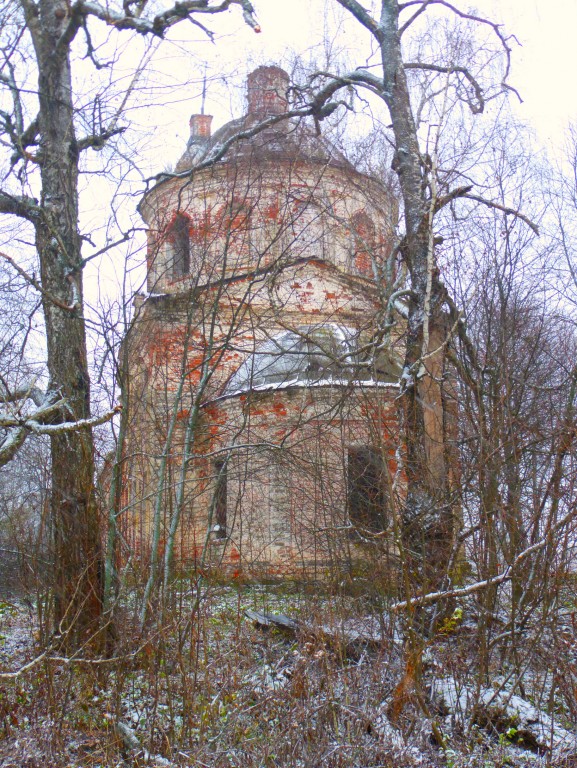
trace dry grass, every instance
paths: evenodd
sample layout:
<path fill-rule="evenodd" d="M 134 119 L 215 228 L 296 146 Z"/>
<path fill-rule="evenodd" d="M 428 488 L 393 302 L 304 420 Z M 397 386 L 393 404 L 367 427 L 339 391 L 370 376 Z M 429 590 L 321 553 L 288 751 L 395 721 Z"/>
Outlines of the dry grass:
<path fill-rule="evenodd" d="M 128 603 L 122 610 L 117 654 L 127 658 L 107 664 L 66 664 L 46 659 L 25 675 L 0 685 L 0 767 L 89 768 L 114 766 L 171 765 L 252 768 L 283 766 L 342 768 L 423 766 L 470 767 L 547 765 L 547 756 L 516 748 L 494 723 L 458 725 L 427 694 L 432 678 L 449 675 L 473 687 L 477 681 L 475 623 L 456 621 L 420 649 L 422 669 L 407 682 L 407 654 L 398 632 L 383 622 L 383 638 L 378 647 L 359 647 L 353 655 L 320 637 L 315 628 L 382 612 L 372 599 L 370 607 L 363 597 L 254 586 L 204 585 L 200 596 L 194 591 L 195 583 L 182 583 L 170 606 L 165 606 L 162 627 L 150 626 L 142 637 Z M 1 631 L 6 636 L 2 668 L 15 669 L 37 653 L 34 615 L 22 606 L 4 608 Z M 528 666 L 523 679 L 525 696 L 535 701 L 547 694 L 559 718 L 572 719 L 563 689 L 551 685 L 550 662 L 541 649 Z M 297 635 L 257 628 L 242 615 L 247 608 L 298 616 L 311 631 Z M 115 725 L 119 721 L 129 726 L 145 752 L 130 749 Z M 403 705 L 391 729 L 392 702 L 402 680 L 405 684 Z M 574 649 L 575 639 L 567 626 L 564 640 Z M 495 681 L 508 671 L 493 669 Z"/>

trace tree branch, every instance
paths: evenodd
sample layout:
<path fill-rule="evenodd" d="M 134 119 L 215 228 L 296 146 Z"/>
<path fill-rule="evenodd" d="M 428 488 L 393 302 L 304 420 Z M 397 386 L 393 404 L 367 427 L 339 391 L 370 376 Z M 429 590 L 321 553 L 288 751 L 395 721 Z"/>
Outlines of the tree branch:
<path fill-rule="evenodd" d="M 476 14 L 464 12 L 446 0 L 427 0 L 427 5 L 440 5 L 448 9 L 461 18 L 491 27 L 493 31 L 498 38 L 505 52 L 507 65 L 503 81 L 503 86 L 515 92 L 519 96 L 515 89 L 505 84 L 510 72 L 510 63 L 511 49 L 508 44 L 509 39 L 504 36 L 500 29 L 500 25 Z M 399 5 L 399 10 L 401 11 L 410 6 L 423 3 L 423 0 L 410 0 Z M 417 13 L 423 12 L 420 9 Z"/>
<path fill-rule="evenodd" d="M 223 158 L 231 146 L 242 140 L 248 139 L 260 133 L 265 129 L 283 121 L 293 118 L 299 118 L 311 116 L 318 120 L 322 120 L 331 114 L 340 106 L 348 106 L 342 102 L 332 102 L 326 103 L 323 95 L 321 98 L 317 98 L 307 107 L 272 116 L 249 129 L 239 131 L 217 147 L 207 158 L 196 165 L 190 170 L 183 171 L 179 173 L 160 173 L 146 180 L 155 183 L 172 178 L 187 178 L 193 172 L 197 172 L 211 166 L 219 160 Z M 345 84 L 340 82 L 334 89 L 335 91 Z"/>
<path fill-rule="evenodd" d="M 6 75 L 0 72 L 0 81 L 7 85 L 12 95 L 15 119 L 15 126 L 17 133 L 21 135 L 24 131 L 23 124 L 23 117 L 22 106 L 20 98 L 20 92 L 15 81 L 14 68 L 10 61 L 6 61 L 5 63 L 9 71 L 9 75 Z"/>
<path fill-rule="evenodd" d="M 19 196 L 0 191 L 0 213 L 11 214 L 27 220 L 32 223 L 36 223 L 42 214 L 42 209 L 39 207 L 36 199 L 26 196 Z"/>
<path fill-rule="evenodd" d="M 68 422 L 63 422 L 56 424 L 45 424 L 38 421 L 40 415 L 46 416 L 46 409 L 40 409 L 32 415 L 21 418 L 5 415 L 0 415 L 0 427 L 9 428 L 21 428 L 38 435 L 51 435 L 68 433 L 100 425 L 107 422 L 122 410 L 122 406 L 118 405 L 115 408 L 100 416 Z"/>
<path fill-rule="evenodd" d="M 0 403 L 11 403 L 31 399 L 39 409 L 44 404 L 46 397 L 44 392 L 35 386 L 36 379 L 32 380 L 34 381 L 21 383 L 16 387 L 9 390 L 4 383 L 0 382 Z"/>
<path fill-rule="evenodd" d="M 6 465 L 13 459 L 24 443 L 28 435 L 28 433 L 26 429 L 22 427 L 8 429 L 8 433 L 0 446 L 0 468 Z"/>
<path fill-rule="evenodd" d="M 67 311 L 73 312 L 78 308 L 78 304 L 76 303 L 69 305 L 61 301 L 45 290 L 39 282 L 32 276 L 27 273 L 23 268 L 18 265 L 14 259 L 7 254 L 0 251 L 0 257 L 7 261 L 21 277 L 56 306 Z"/>
<path fill-rule="evenodd" d="M 408 28 L 427 8 L 427 7 L 431 2 L 431 0 L 420 0 L 421 4 L 417 11 L 399 28 L 399 36 L 402 36 Z M 400 6 L 400 10 L 404 9 L 405 5 Z"/>
<path fill-rule="evenodd" d="M 120 127 L 102 131 L 100 134 L 96 134 L 84 137 L 77 142 L 78 150 L 81 151 L 91 148 L 98 150 L 102 149 L 110 138 L 116 135 L 122 134 L 126 129 L 126 127 Z"/>
<path fill-rule="evenodd" d="M 379 42 L 382 42 L 382 31 L 377 23 L 363 6 L 356 0 L 336 0 L 340 5 L 351 13 Z"/>
<path fill-rule="evenodd" d="M 517 210 L 493 201 L 488 200 L 479 196 L 467 193 L 460 196 L 462 197 L 470 199 L 480 203 L 488 207 L 496 209 L 508 214 L 512 215 L 526 223 L 538 237 L 540 234 L 539 227 L 526 216 Z"/>
<path fill-rule="evenodd" d="M 21 143 L 24 148 L 32 144 L 35 144 L 39 131 L 39 119 L 37 115 L 23 132 L 21 138 Z"/>
<path fill-rule="evenodd" d="M 359 68 L 351 72 L 339 76 L 323 71 L 316 72 L 310 79 L 311 83 L 316 77 L 327 77 L 332 81 L 318 91 L 315 97 L 315 102 L 319 102 L 333 95 L 339 89 L 351 85 L 360 85 L 366 87 L 382 96 L 382 92 L 384 87 L 384 83 L 382 79 L 363 69 Z"/>
<path fill-rule="evenodd" d="M 393 604 L 390 609 L 393 613 L 404 609 L 420 607 L 433 604 L 445 599 L 460 598 L 471 595 L 495 585 L 501 584 L 512 579 L 515 573 L 515 569 L 531 555 L 541 550 L 551 543 L 552 537 L 574 519 L 577 510 L 573 507 L 563 518 L 549 528 L 546 536 L 520 553 L 510 565 L 500 574 L 494 577 L 471 584 L 466 587 L 462 587 L 450 590 L 429 593 L 425 595 L 413 597 Z"/>
<path fill-rule="evenodd" d="M 469 106 L 473 114 L 479 114 L 483 112 L 485 104 L 483 93 L 479 84 L 467 68 L 459 65 L 454 65 L 444 66 L 420 62 L 404 63 L 405 69 L 418 69 L 448 74 L 459 73 L 465 77 L 473 88 L 477 102 L 477 106 L 468 99 Z"/>
<path fill-rule="evenodd" d="M 226 11 L 233 5 L 237 5 L 242 8 L 244 20 L 256 32 L 260 32 L 260 28 L 256 20 L 254 9 L 248 0 L 225 0 L 215 5 L 210 5 L 208 0 L 185 0 L 175 2 L 173 6 L 150 19 L 130 14 L 122 14 L 114 12 L 94 0 L 79 0 L 72 7 L 72 16 L 69 26 L 62 36 L 60 45 L 68 45 L 82 24 L 82 18 L 91 15 L 120 30 L 129 29 L 143 35 L 152 34 L 162 38 L 166 30 L 185 19 L 190 18 L 194 14 L 205 14 L 213 15 Z"/>
<path fill-rule="evenodd" d="M 468 186 L 458 187 L 452 190 L 445 195 L 438 197 L 434 205 L 434 212 L 437 212 L 454 200 L 459 198 L 466 197 L 472 188 L 472 185 L 466 185 Z"/>

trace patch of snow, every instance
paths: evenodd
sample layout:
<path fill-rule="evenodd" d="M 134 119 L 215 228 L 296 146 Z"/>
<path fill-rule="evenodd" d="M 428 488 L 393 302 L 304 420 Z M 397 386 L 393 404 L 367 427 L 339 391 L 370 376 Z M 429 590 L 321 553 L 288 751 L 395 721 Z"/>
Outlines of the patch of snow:
<path fill-rule="evenodd" d="M 252 675 L 246 682 L 251 683 L 255 683 L 254 688 L 255 693 L 263 693 L 271 691 L 275 691 L 283 689 L 289 682 L 291 676 L 289 668 L 275 669 L 270 664 L 264 664 L 259 675 Z"/>
<path fill-rule="evenodd" d="M 467 717 L 471 717 L 474 707 L 485 712 L 488 718 L 508 722 L 522 738 L 525 733 L 539 750 L 550 751 L 552 758 L 559 759 L 564 756 L 577 754 L 577 734 L 564 728 L 550 716 L 521 697 L 506 690 L 496 691 L 491 688 L 486 688 L 481 691 L 477 701 L 472 689 L 451 677 L 447 677 L 434 680 L 431 687 L 431 695 L 449 712 L 452 719 L 462 725 Z"/>
<path fill-rule="evenodd" d="M 385 702 L 379 707 L 377 716 L 373 722 L 373 728 L 378 737 L 388 746 L 395 750 L 403 750 L 406 746 L 405 740 L 401 732 L 392 725 L 386 713 L 387 704 L 389 703 Z"/>

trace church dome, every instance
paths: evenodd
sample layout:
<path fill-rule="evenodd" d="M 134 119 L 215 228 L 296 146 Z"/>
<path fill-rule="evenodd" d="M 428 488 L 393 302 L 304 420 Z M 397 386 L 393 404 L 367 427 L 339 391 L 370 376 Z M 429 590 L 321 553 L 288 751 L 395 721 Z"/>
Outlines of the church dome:
<path fill-rule="evenodd" d="M 287 73 L 278 66 L 260 66 L 247 77 L 247 113 L 242 117 L 228 122 L 210 136 L 210 117 L 203 115 L 192 115 L 191 120 L 191 134 L 186 151 L 177 164 L 177 173 L 189 170 L 207 158 L 232 137 L 241 132 L 247 131 L 269 118 L 284 115 L 289 109 L 288 94 L 290 90 L 290 79 Z M 303 162 L 320 164 L 352 171 L 353 167 L 341 152 L 327 139 L 308 125 L 304 119 L 287 118 L 259 131 L 253 135 L 232 143 L 225 156 L 225 160 L 250 163 L 283 162 Z"/>

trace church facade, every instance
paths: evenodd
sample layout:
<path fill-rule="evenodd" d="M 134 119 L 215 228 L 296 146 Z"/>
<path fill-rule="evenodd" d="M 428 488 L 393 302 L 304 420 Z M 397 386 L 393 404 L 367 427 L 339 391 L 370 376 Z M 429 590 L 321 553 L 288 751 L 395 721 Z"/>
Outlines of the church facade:
<path fill-rule="evenodd" d="M 357 171 L 331 143 L 305 122 L 282 118 L 288 109 L 289 77 L 279 67 L 260 67 L 247 78 L 247 113 L 211 134 L 211 116 L 193 115 L 188 146 L 173 175 L 159 181 L 142 200 L 139 209 L 148 229 L 147 294 L 136 298 L 134 321 L 125 341 L 126 395 L 130 417 L 125 462 L 127 516 L 124 531 L 134 547 L 144 551 L 170 549 L 177 560 L 202 566 L 221 565 L 248 572 L 316 571 L 363 557 L 366 549 L 390 546 L 401 474 L 397 449 L 399 356 L 387 325 L 385 290 L 395 277 L 391 251 L 396 207 L 389 193 L 373 179 Z M 249 138 L 234 139 L 265 121 L 269 125 Z M 227 151 L 216 162 L 206 162 L 229 143 Z"/>

